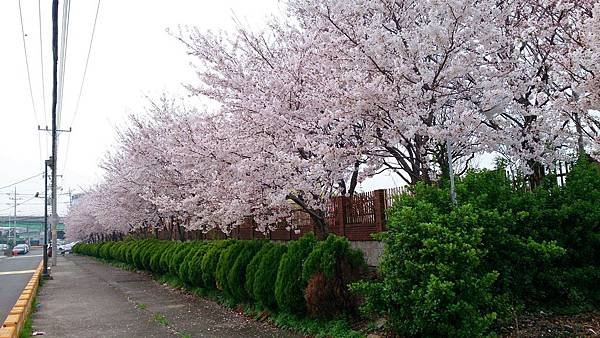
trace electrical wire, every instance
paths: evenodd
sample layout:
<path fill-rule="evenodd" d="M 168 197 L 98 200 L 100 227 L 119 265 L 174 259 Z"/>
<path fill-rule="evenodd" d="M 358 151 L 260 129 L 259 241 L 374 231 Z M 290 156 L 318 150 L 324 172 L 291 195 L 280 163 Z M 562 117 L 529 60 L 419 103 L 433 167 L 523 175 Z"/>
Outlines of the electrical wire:
<path fill-rule="evenodd" d="M 33 95 L 32 87 L 31 82 L 30 69 L 28 61 L 28 55 L 26 45 L 24 29 L 23 20 L 22 15 L 21 0 L 19 0 L 18 3 L 20 22 L 22 35 L 22 39 L 24 51 L 25 59 L 29 88 L 29 92 L 30 96 L 36 123 L 38 122 L 37 110 L 35 105 L 35 101 Z"/>
<path fill-rule="evenodd" d="M 27 178 L 10 184 L 0 187 L 0 190 L 10 187 L 11 187 L 18 184 L 32 179 L 40 176 L 44 174 L 43 172 Z"/>
<path fill-rule="evenodd" d="M 42 90 L 42 99 L 44 115 L 44 124 L 47 128 L 48 125 L 47 116 L 48 118 L 46 101 L 45 82 L 44 61 L 43 45 L 42 40 L 42 31 L 41 8 L 41 0 L 38 0 L 38 15 L 39 37 L 40 61 L 41 70 Z M 48 138 L 46 134 L 44 138 L 45 142 L 45 154 L 47 154 L 48 148 Z"/>
<path fill-rule="evenodd" d="M 87 72 L 90 57 L 93 43 L 96 29 L 97 22 L 101 1 L 102 0 L 98 0 L 91 33 L 89 46 L 85 63 L 84 70 L 81 82 L 78 97 L 76 103 L 74 112 L 73 117 L 69 126 L 72 127 L 79 111 L 79 107 Z M 70 142 L 71 135 L 69 134 L 67 139 L 67 143 L 65 155 L 65 159 L 63 167 L 63 175 L 65 173 L 68 158 Z"/>
<path fill-rule="evenodd" d="M 64 0 L 63 5 L 62 28 L 59 62 L 58 98 L 57 111 L 57 127 L 60 128 L 61 124 L 62 107 L 64 88 L 64 80 L 66 69 L 66 62 L 68 45 L 68 41 L 70 17 L 70 0 Z"/>
<path fill-rule="evenodd" d="M 19 18 L 20 20 L 21 34 L 23 45 L 26 66 L 27 76 L 29 88 L 29 92 L 33 110 L 36 125 L 39 125 L 39 121 L 32 88 L 31 79 L 30 69 L 28 61 L 28 55 L 26 45 L 22 12 L 21 0 L 18 0 Z M 42 162 L 41 137 L 38 131 L 38 140 L 39 156 L 40 162 Z"/>
<path fill-rule="evenodd" d="M 34 196 L 20 203 L 18 203 L 15 205 L 8 207 L 9 208 L 0 209 L 0 213 L 1 212 L 12 209 L 16 206 L 19 206 L 28 202 L 34 199 L 35 198 L 37 198 Z"/>
<path fill-rule="evenodd" d="M 44 122 L 47 127 L 47 109 L 46 104 L 45 85 L 44 66 L 44 62 L 42 36 L 41 12 L 41 0 L 38 0 L 38 14 L 39 36 L 40 59 L 41 72 L 42 86 L 42 98 L 44 113 Z"/>

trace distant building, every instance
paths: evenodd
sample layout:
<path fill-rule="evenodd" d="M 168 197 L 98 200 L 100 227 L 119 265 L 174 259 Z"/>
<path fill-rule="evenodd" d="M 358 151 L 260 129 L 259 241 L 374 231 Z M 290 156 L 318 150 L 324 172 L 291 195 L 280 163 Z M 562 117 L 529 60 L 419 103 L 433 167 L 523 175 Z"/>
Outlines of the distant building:
<path fill-rule="evenodd" d="M 43 239 L 44 217 L 42 216 L 18 216 L 15 221 L 14 217 L 0 216 L 0 243 L 7 243 L 10 238 L 11 242 L 14 235 L 13 231 L 16 231 L 16 241 L 19 243 L 23 243 L 29 238 L 32 244 L 42 243 Z M 64 238 L 64 228 L 63 219 L 59 217 L 59 224 L 57 225 L 58 233 L 58 238 L 60 239 Z"/>

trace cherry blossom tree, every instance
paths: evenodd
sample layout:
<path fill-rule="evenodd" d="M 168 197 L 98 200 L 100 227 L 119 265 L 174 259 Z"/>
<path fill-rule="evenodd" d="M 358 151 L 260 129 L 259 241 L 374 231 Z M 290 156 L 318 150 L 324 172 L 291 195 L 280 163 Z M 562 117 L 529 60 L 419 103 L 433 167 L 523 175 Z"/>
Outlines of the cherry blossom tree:
<path fill-rule="evenodd" d="M 299 210 L 308 214 L 324 233 L 328 232 L 325 209 L 332 196 L 353 196 L 359 181 L 390 169 L 409 184 L 430 180 L 442 174 L 449 164 L 447 149 L 451 143 L 453 163 L 459 173 L 471 167 L 470 161 L 480 152 L 498 152 L 527 173 L 584 151 L 593 152 L 598 149 L 600 124 L 594 108 L 598 108 L 599 10 L 592 0 L 537 0 L 517 1 L 471 0 L 396 1 L 290 0 L 286 18 L 272 19 L 266 30 L 258 32 L 240 26 L 233 32 L 204 32 L 190 26 L 174 34 L 194 58 L 198 82 L 186 85 L 191 94 L 211 100 L 212 109 L 202 108 L 166 96 L 150 102 L 144 113 L 131 115 L 125 128 L 120 130 L 117 145 L 104 160 L 105 178 L 71 213 L 67 221 L 73 235 L 81 238 L 94 233 L 125 232 L 136 229 L 166 229 L 180 239 L 183 229 L 208 231 L 217 227 L 227 233 L 251 215 L 259 230 L 266 231 L 283 223 Z"/>

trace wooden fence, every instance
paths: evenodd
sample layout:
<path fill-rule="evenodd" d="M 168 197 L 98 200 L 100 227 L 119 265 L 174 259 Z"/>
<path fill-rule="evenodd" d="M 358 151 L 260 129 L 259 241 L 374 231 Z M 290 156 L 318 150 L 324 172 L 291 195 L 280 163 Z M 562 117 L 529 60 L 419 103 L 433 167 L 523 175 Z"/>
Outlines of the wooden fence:
<path fill-rule="evenodd" d="M 405 188 L 384 189 L 358 193 L 350 197 L 342 196 L 332 198 L 327 207 L 325 216 L 331 233 L 346 237 L 351 241 L 373 241 L 371 234 L 386 230 L 386 209 L 392 205 L 394 196 L 407 193 Z M 175 227 L 167 226 L 161 230 L 156 229 L 138 230 L 133 232 L 140 236 L 176 240 L 222 239 L 226 238 L 245 239 L 264 239 L 284 241 L 295 240 L 307 233 L 312 232 L 319 238 L 323 238 L 322 231 L 306 212 L 297 209 L 292 215 L 291 224 L 283 222 L 265 233 L 258 231 L 252 217 L 246 217 L 241 224 L 226 234 L 218 229 L 213 229 L 206 233 L 199 230 L 188 231 L 181 227 Z"/>
<path fill-rule="evenodd" d="M 393 202 L 393 197 L 398 194 L 406 193 L 406 189 L 402 188 L 384 189 L 355 194 L 351 197 L 340 196 L 332 198 L 327 208 L 326 217 L 331 233 L 346 237 L 351 241 L 368 241 L 373 240 L 371 234 L 384 231 L 386 222 L 385 211 Z M 322 237 L 321 231 L 306 212 L 297 209 L 292 218 L 290 230 L 287 230 L 284 224 L 264 234 L 255 230 L 255 227 L 251 218 L 245 219 L 240 226 L 232 230 L 228 237 L 240 239 L 254 239 L 261 238 L 284 241 L 297 239 L 308 232 L 314 232 L 318 237 Z"/>
<path fill-rule="evenodd" d="M 518 169 L 511 168 L 507 168 L 505 172 L 506 176 L 512 183 L 514 187 L 524 187 L 529 190 L 541 184 L 543 177 L 552 176 L 556 179 L 556 185 L 561 187 L 565 185 L 566 178 L 571 169 L 574 164 L 573 162 L 557 161 L 551 169 L 549 166 L 534 166 L 532 174 L 524 176 L 520 174 Z"/>

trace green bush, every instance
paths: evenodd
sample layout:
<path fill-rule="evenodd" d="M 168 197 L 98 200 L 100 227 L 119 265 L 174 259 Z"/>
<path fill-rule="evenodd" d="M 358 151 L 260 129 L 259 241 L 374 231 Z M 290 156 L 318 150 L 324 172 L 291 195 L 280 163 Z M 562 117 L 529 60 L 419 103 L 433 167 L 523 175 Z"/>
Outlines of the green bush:
<path fill-rule="evenodd" d="M 181 262 L 178 273 L 180 280 L 189 285 L 192 283 L 189 279 L 189 270 L 190 264 L 189 264 L 200 248 L 204 243 L 200 241 L 193 241 L 191 245 L 185 256 Z"/>
<path fill-rule="evenodd" d="M 169 248 L 169 242 L 161 241 L 159 241 L 158 244 L 154 248 L 152 252 L 150 252 L 150 270 L 154 273 L 160 274 L 164 272 L 161 270 L 160 261 L 162 256 L 166 249 Z"/>
<path fill-rule="evenodd" d="M 98 256 L 101 258 L 106 259 L 110 259 L 110 249 L 114 242 L 103 242 L 105 243 L 101 243 L 98 250 Z"/>
<path fill-rule="evenodd" d="M 181 244 L 178 249 L 178 250 L 174 252 L 171 258 L 169 265 L 169 273 L 174 276 L 179 276 L 179 270 L 182 263 L 186 256 L 189 252 L 192 247 L 192 242 L 187 242 Z"/>
<path fill-rule="evenodd" d="M 274 291 L 277 274 L 277 267 L 279 266 L 281 258 L 287 250 L 287 246 L 276 244 L 263 256 L 254 277 L 253 292 L 254 299 L 258 301 L 263 306 L 269 309 L 276 309 L 276 301 Z"/>
<path fill-rule="evenodd" d="M 203 280 L 202 275 L 203 272 L 202 267 L 202 261 L 205 255 L 212 246 L 212 242 L 207 242 L 200 246 L 196 252 L 193 257 L 188 263 L 188 274 L 187 279 L 192 286 L 199 287 L 206 287 Z"/>
<path fill-rule="evenodd" d="M 249 263 L 246 269 L 246 273 L 244 287 L 247 295 L 254 298 L 254 283 L 255 275 L 261 263 L 263 258 L 274 246 L 274 244 L 270 242 L 266 242 L 262 247 L 254 256 Z"/>
<path fill-rule="evenodd" d="M 93 256 L 94 257 L 98 257 L 99 253 L 98 252 L 99 248 L 99 244 L 94 244 L 89 247 L 89 255 Z"/>
<path fill-rule="evenodd" d="M 299 240 L 291 242 L 288 246 L 288 250 L 281 259 L 275 283 L 275 295 L 278 307 L 284 311 L 291 313 L 302 315 L 306 312 L 306 304 L 304 298 L 304 291 L 306 284 L 302 278 L 302 269 L 304 262 L 315 246 L 316 240 L 312 233 L 303 236 Z"/>
<path fill-rule="evenodd" d="M 123 242 L 119 241 L 118 242 L 114 242 L 109 251 L 109 255 L 111 260 L 115 260 L 120 261 L 120 260 L 118 257 L 118 252 L 120 248 L 123 244 Z"/>
<path fill-rule="evenodd" d="M 202 270 L 202 276 L 203 282 L 205 287 L 211 289 L 216 288 L 216 283 L 215 276 L 217 268 L 221 254 L 227 247 L 234 242 L 230 240 L 223 240 L 221 241 L 214 241 L 213 244 L 203 257 L 201 266 Z"/>
<path fill-rule="evenodd" d="M 351 293 L 348 288 L 349 283 L 357 281 L 366 268 L 362 252 L 351 248 L 347 238 L 333 235 L 329 235 L 325 240 L 318 243 L 309 255 L 303 265 L 302 278 L 307 285 L 305 292 L 305 297 L 308 313 L 317 317 L 331 317 L 346 313 L 354 313 L 358 300 Z"/>
<path fill-rule="evenodd" d="M 169 266 L 171 259 L 173 255 L 178 249 L 181 244 L 180 242 L 168 242 L 167 246 L 161 255 L 161 257 L 159 261 L 159 266 L 160 274 L 165 274 L 169 272 Z"/>
<path fill-rule="evenodd" d="M 497 272 L 488 272 L 481 267 L 486 253 L 482 241 L 484 231 L 472 206 L 461 206 L 446 214 L 440 215 L 438 209 L 430 204 L 422 202 L 412 207 L 395 204 L 388 216 L 389 230 L 385 237 L 385 250 L 379 269 L 382 278 L 381 282 L 365 282 L 356 284 L 354 288 L 366 295 L 365 309 L 369 312 L 373 312 L 388 316 L 390 326 L 399 334 L 413 336 L 483 336 L 490 326 L 496 318 L 496 313 L 491 310 L 497 300 L 492 292 L 492 286 L 498 276 Z"/>
<path fill-rule="evenodd" d="M 140 260 L 142 264 L 144 270 L 148 271 L 152 271 L 151 268 L 151 262 L 152 254 L 160 245 L 160 241 L 154 240 L 150 240 L 140 251 L 140 256 L 141 256 Z"/>
<path fill-rule="evenodd" d="M 388 215 L 389 231 L 381 235 L 386 247 L 379 270 L 381 281 L 360 283 L 354 287 L 366 296 L 364 309 L 371 313 L 388 316 L 392 327 L 400 334 L 415 335 L 439 334 L 446 335 L 480 335 L 486 332 L 496 313 L 505 321 L 509 312 L 525 307 L 531 310 L 548 308 L 552 311 L 579 311 L 597 308 L 600 298 L 596 281 L 600 276 L 600 268 L 596 257 L 600 257 L 600 166 L 582 156 L 567 176 L 565 186 L 557 187 L 555 176 L 549 175 L 531 192 L 523 185 L 515 185 L 505 177 L 503 169 L 470 172 L 456 183 L 458 208 L 450 202 L 447 181 L 439 187 L 419 184 L 412 188 L 412 194 L 398 197 Z"/>
<path fill-rule="evenodd" d="M 139 241 L 131 241 L 129 245 L 126 247 L 125 254 L 125 260 L 128 265 L 133 266 L 134 266 L 134 261 L 133 256 L 134 258 L 134 253 L 137 248 L 143 242 Z"/>
<path fill-rule="evenodd" d="M 149 243 L 149 240 L 142 240 L 138 245 L 134 247 L 132 251 L 132 255 L 133 265 L 138 269 L 144 269 L 143 263 L 142 261 L 144 253 L 146 250 Z"/>
<path fill-rule="evenodd" d="M 248 266 L 251 261 L 258 251 L 262 248 L 266 241 L 253 240 L 251 241 L 242 241 L 243 247 L 236 259 L 233 265 L 228 271 L 227 278 L 228 289 L 230 290 L 231 297 L 237 302 L 241 302 L 249 299 L 249 293 L 246 292 L 245 285 L 245 280 Z M 272 267 L 275 271 L 277 270 L 273 267 Z"/>
<path fill-rule="evenodd" d="M 227 281 L 228 273 L 230 269 L 233 265 L 238 256 L 244 248 L 245 244 L 241 241 L 235 241 L 235 242 L 222 251 L 217 266 L 215 277 L 217 288 L 223 291 L 228 298 L 233 299 L 231 290 Z"/>

